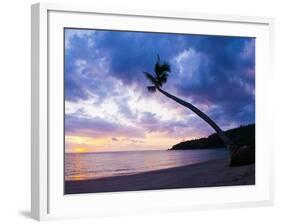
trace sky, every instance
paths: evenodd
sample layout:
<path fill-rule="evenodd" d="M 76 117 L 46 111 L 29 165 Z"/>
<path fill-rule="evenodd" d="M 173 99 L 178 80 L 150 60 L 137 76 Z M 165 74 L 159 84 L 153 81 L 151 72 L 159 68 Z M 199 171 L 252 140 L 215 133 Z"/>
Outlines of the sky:
<path fill-rule="evenodd" d="M 153 93 L 148 92 L 146 86 L 151 85 L 142 72 L 153 73 L 153 68 L 159 54 L 161 60 L 170 64 L 171 70 L 168 81 L 163 87 L 164 90 L 194 105 L 211 117 L 223 130 L 255 122 L 255 39 L 248 37 L 236 37 L 180 34 L 115 31 L 78 29 L 73 29 L 65 28 L 65 72 L 64 77 L 65 99 L 65 146 L 66 152 L 93 152 L 100 151 L 165 150 L 182 141 L 207 136 L 215 132 L 210 126 L 186 108 L 174 102 L 159 92 Z"/>

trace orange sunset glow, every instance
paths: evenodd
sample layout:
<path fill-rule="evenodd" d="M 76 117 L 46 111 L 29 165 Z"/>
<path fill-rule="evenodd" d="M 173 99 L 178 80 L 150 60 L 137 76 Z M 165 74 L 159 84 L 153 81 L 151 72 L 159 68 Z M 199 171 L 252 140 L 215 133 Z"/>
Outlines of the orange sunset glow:
<path fill-rule="evenodd" d="M 88 150 L 84 148 L 76 148 L 73 150 L 77 153 L 81 153 L 88 152 Z"/>

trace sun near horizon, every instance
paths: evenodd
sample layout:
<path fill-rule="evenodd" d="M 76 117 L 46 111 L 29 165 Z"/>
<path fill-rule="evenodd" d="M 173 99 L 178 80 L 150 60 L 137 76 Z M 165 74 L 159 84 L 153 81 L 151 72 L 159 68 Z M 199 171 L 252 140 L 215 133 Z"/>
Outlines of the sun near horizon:
<path fill-rule="evenodd" d="M 88 149 L 83 148 L 79 147 L 77 148 L 75 148 L 74 151 L 76 153 L 82 153 L 89 152 Z"/>

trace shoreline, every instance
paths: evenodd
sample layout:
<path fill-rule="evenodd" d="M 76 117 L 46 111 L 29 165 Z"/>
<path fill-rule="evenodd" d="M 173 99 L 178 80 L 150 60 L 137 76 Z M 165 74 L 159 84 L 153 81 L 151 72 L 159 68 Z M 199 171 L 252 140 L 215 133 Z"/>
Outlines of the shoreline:
<path fill-rule="evenodd" d="M 230 167 L 228 159 L 221 159 L 219 160 L 214 160 L 201 163 L 152 171 L 144 172 L 135 174 L 118 176 L 99 178 L 100 179 L 78 180 L 65 181 L 65 194 L 92 193 L 112 192 L 131 191 L 148 190 L 171 189 L 184 188 L 207 187 L 229 186 L 246 185 L 255 185 L 255 164 L 238 167 Z"/>

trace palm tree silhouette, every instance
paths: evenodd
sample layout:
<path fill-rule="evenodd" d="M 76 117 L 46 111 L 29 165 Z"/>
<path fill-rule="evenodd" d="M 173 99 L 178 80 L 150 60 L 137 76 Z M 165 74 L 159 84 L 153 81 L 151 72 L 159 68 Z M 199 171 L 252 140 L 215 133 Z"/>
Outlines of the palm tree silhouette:
<path fill-rule="evenodd" d="M 161 62 L 158 54 L 156 63 L 154 67 L 154 75 L 147 73 L 149 72 L 144 72 L 146 78 L 150 81 L 152 85 L 148 86 L 147 88 L 149 92 L 156 92 L 156 90 L 183 106 L 191 110 L 211 126 L 217 133 L 224 143 L 226 147 L 230 150 L 231 165 L 235 166 L 249 164 L 253 162 L 252 156 L 248 155 L 249 153 L 248 147 L 246 146 L 239 147 L 235 145 L 231 139 L 225 135 L 224 131 L 208 116 L 206 114 L 190 103 L 183 100 L 163 90 L 162 87 L 167 81 L 171 70 L 169 64 L 165 62 Z M 241 155 L 241 149 L 243 153 Z M 238 158 L 242 156 L 242 158 Z"/>

